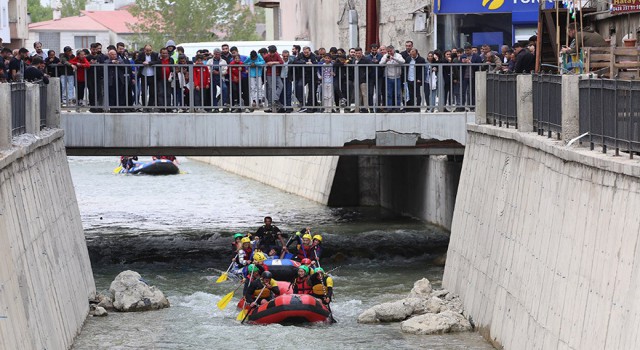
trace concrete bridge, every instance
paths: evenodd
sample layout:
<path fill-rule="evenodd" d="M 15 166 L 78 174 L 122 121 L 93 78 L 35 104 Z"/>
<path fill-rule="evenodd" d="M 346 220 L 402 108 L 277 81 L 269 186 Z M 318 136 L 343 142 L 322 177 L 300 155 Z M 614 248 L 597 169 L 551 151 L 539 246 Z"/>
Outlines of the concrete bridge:
<path fill-rule="evenodd" d="M 220 113 L 95 113 L 62 111 L 60 127 L 65 130 L 65 144 L 68 155 L 114 155 L 131 154 L 144 155 L 165 154 L 197 156 L 267 156 L 360 155 L 463 155 L 466 141 L 466 124 L 475 120 L 475 113 L 375 113 L 371 114 L 307 113 Z"/>

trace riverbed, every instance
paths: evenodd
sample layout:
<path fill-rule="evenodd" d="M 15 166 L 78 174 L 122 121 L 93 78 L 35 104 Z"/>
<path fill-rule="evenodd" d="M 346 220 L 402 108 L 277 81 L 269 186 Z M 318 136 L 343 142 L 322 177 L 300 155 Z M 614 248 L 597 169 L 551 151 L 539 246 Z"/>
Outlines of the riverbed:
<path fill-rule="evenodd" d="M 429 336 L 408 335 L 401 332 L 399 324 L 363 325 L 357 323 L 356 318 L 362 311 L 376 304 L 405 297 L 416 280 L 426 277 L 439 288 L 444 268 L 431 263 L 434 258 L 446 251 L 447 233 L 417 220 L 397 216 L 379 208 L 331 208 L 226 172 L 209 165 L 180 158 L 182 174 L 173 176 L 137 176 L 112 174 L 118 160 L 114 157 L 69 157 L 70 165 L 91 258 L 97 290 L 106 294 L 112 279 L 123 270 L 138 271 L 148 283 L 156 286 L 166 294 L 172 305 L 169 309 L 140 313 L 111 313 L 105 318 L 88 318 L 72 349 L 229 349 L 243 347 L 294 349 L 334 349 L 344 347 L 351 349 L 493 349 L 476 332 Z M 338 324 L 302 326 L 259 326 L 241 325 L 236 319 L 238 294 L 225 310 L 219 310 L 215 303 L 237 286 L 231 280 L 218 284 L 214 282 L 227 267 L 232 255 L 230 248 L 231 236 L 234 232 L 255 232 L 265 215 L 272 216 L 275 224 L 288 234 L 307 226 L 324 236 L 326 247 L 323 267 L 331 272 L 335 282 L 333 312 Z"/>

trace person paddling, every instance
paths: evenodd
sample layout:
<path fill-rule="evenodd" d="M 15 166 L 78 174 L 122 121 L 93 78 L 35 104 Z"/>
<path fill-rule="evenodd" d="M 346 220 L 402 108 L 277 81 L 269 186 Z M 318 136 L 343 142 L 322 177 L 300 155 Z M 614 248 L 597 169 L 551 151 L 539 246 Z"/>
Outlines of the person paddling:
<path fill-rule="evenodd" d="M 317 234 L 313 236 L 312 246 L 313 252 L 312 260 L 313 259 L 317 262 L 317 266 L 321 266 L 320 263 L 320 259 L 323 251 L 322 242 L 322 236 L 318 234 Z"/>
<path fill-rule="evenodd" d="M 333 279 L 325 273 L 324 268 L 319 267 L 314 270 L 315 273 L 310 276 L 309 280 L 312 290 L 312 295 L 317 298 L 323 301 L 323 303 L 327 305 L 331 302 L 333 294 Z"/>
<path fill-rule="evenodd" d="M 296 257 L 299 261 L 300 261 L 306 258 L 311 260 L 314 256 L 313 255 L 312 236 L 309 234 L 304 234 L 302 237 L 302 243 L 298 245 L 298 253 Z"/>
<path fill-rule="evenodd" d="M 261 278 L 253 280 L 249 285 L 244 296 L 245 297 L 245 301 L 254 305 L 260 305 L 268 302 L 273 299 L 277 296 L 281 294 L 277 284 L 277 281 L 272 278 L 272 272 L 266 271 L 262 273 Z"/>
<path fill-rule="evenodd" d="M 294 280 L 292 284 L 293 288 L 293 294 L 311 294 L 312 290 L 309 279 L 309 275 L 310 271 L 309 267 L 305 265 L 301 265 L 297 272 L 297 276 Z"/>

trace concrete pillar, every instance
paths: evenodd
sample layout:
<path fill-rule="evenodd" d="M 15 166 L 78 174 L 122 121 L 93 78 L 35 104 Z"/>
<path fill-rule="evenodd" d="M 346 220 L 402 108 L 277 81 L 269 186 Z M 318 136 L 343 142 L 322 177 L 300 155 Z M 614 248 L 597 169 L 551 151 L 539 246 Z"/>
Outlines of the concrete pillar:
<path fill-rule="evenodd" d="M 40 102 L 39 85 L 31 83 L 26 83 L 26 94 L 25 109 L 26 133 L 35 134 L 39 132 L 40 128 Z"/>
<path fill-rule="evenodd" d="M 579 136 L 579 76 L 575 75 L 562 75 L 561 99 L 562 103 L 562 112 L 561 116 L 562 120 L 562 131 L 561 136 L 563 140 L 568 141 L 578 136 Z"/>
<path fill-rule="evenodd" d="M 12 117 L 11 108 L 11 87 L 9 83 L 0 84 L 0 149 L 6 149 L 11 147 L 11 127 L 12 122 L 11 117 Z"/>
<path fill-rule="evenodd" d="M 528 75 L 518 75 L 516 78 L 516 111 L 518 122 L 518 130 L 524 132 L 534 132 L 533 123 L 533 94 L 532 75 L 526 74 Z"/>
<path fill-rule="evenodd" d="M 487 71 L 479 71 L 475 73 L 475 87 L 476 91 L 475 96 L 476 102 L 475 100 L 476 107 L 475 112 L 476 124 L 486 124 L 487 122 L 486 107 L 487 109 L 487 95 L 486 91 Z"/>
<path fill-rule="evenodd" d="M 46 125 L 50 128 L 60 128 L 60 113 L 61 107 L 60 103 L 61 99 L 60 80 L 59 78 L 50 78 L 50 81 L 47 87 L 47 108 Z"/>

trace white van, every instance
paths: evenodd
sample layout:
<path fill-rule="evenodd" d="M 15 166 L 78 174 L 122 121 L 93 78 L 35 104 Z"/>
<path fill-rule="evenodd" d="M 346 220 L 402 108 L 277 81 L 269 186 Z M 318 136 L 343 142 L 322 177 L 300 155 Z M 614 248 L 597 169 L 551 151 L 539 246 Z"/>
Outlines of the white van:
<path fill-rule="evenodd" d="M 227 44 L 231 47 L 236 46 L 240 54 L 245 56 L 249 56 L 249 53 L 253 50 L 257 51 L 262 48 L 266 48 L 270 45 L 275 45 L 280 53 L 284 50 L 288 50 L 290 52 L 293 45 L 299 45 L 302 47 L 309 46 L 313 51 L 314 47 L 310 41 L 222 41 L 218 42 L 207 42 L 183 43 L 176 46 L 183 46 L 186 56 L 191 60 L 195 56 L 198 50 L 205 49 L 212 53 L 215 48 L 221 48 L 222 44 Z"/>

